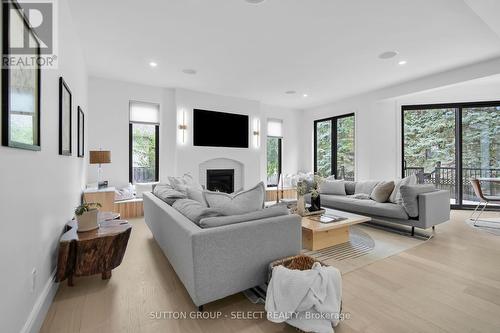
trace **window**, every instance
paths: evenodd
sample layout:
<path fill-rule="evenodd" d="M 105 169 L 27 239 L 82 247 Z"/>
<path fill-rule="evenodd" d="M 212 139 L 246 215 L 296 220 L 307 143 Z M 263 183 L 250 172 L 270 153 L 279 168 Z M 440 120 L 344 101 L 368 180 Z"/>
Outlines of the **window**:
<path fill-rule="evenodd" d="M 278 186 L 279 180 L 280 175 L 282 171 L 282 120 L 269 119 L 267 125 L 267 135 L 268 133 L 267 142 L 267 187 Z"/>
<path fill-rule="evenodd" d="M 419 183 L 427 183 L 434 184 L 437 188 L 449 190 L 451 194 L 451 204 L 454 208 L 467 207 L 472 207 L 477 204 L 478 199 L 475 195 L 469 180 L 471 178 L 495 178 L 500 177 L 500 149 L 498 141 L 500 137 L 500 102 L 482 102 L 478 103 L 463 103 L 455 104 L 402 106 L 402 172 L 403 176 L 415 174 Z M 500 185 L 493 183 L 483 183 L 483 190 L 486 195 L 497 195 L 500 191 Z"/>
<path fill-rule="evenodd" d="M 129 106 L 130 112 L 129 137 L 129 178 L 131 183 L 141 183 L 158 181 L 159 177 L 159 104 L 154 104 L 141 102 L 131 101 Z"/>
<path fill-rule="evenodd" d="M 336 179 L 354 180 L 355 164 L 355 118 L 354 113 L 315 121 L 314 126 L 314 171 L 319 175 L 323 177 L 334 175 Z"/>

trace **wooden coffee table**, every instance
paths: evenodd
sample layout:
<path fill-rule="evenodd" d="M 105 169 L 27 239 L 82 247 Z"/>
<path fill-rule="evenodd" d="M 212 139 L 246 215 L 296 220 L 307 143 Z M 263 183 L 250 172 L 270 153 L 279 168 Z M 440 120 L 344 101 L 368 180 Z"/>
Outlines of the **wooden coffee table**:
<path fill-rule="evenodd" d="M 303 248 L 310 250 L 319 250 L 349 241 L 349 227 L 352 225 L 370 221 L 370 217 L 355 214 L 327 208 L 325 214 L 347 218 L 348 219 L 337 222 L 327 223 L 323 223 L 313 220 L 309 217 L 302 217 L 302 240 Z"/>

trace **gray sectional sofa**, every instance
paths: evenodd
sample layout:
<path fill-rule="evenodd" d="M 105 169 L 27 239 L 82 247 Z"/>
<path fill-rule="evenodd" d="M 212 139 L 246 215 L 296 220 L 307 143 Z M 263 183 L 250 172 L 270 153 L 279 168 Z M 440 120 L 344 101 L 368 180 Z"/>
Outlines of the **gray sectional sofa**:
<path fill-rule="evenodd" d="M 322 207 L 340 210 L 359 214 L 371 217 L 375 221 L 387 222 L 410 226 L 413 235 L 415 228 L 426 229 L 447 221 L 450 219 L 450 195 L 449 191 L 432 189 L 428 191 L 428 184 L 426 193 L 418 193 L 418 188 L 424 188 L 420 185 L 402 185 L 400 189 L 405 192 L 405 197 L 401 198 L 399 203 L 391 202 L 388 200 L 385 202 L 378 202 L 374 200 L 369 196 L 362 199 L 355 198 L 354 190 L 358 182 L 345 182 L 345 194 L 333 194 L 321 193 L 321 203 Z M 410 197 L 406 193 L 413 193 L 413 204 Z M 408 212 L 416 211 L 410 216 Z M 310 197 L 305 199 L 310 203 Z"/>
<path fill-rule="evenodd" d="M 280 258 L 299 254 L 302 248 L 301 233 L 301 218 L 296 215 L 284 215 L 202 229 L 174 208 L 151 193 L 143 193 L 145 221 L 156 240 L 184 285 L 193 301 L 198 307 L 208 303 L 239 292 L 266 282 L 269 263 Z"/>

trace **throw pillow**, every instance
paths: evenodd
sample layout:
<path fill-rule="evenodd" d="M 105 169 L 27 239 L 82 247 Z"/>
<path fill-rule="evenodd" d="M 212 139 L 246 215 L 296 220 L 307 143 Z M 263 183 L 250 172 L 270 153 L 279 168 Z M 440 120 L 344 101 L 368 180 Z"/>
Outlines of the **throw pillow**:
<path fill-rule="evenodd" d="M 345 181 L 343 180 L 324 180 L 320 185 L 320 194 L 339 195 L 345 196 L 346 195 L 345 186 Z"/>
<path fill-rule="evenodd" d="M 204 191 L 204 196 L 209 207 L 218 209 L 223 215 L 236 215 L 243 214 L 263 209 L 265 197 L 265 187 L 263 182 L 261 182 L 249 190 L 240 192 L 236 194 L 229 194 L 220 192 Z"/>
<path fill-rule="evenodd" d="M 188 187 L 187 190 L 187 197 L 192 200 L 194 200 L 200 203 L 206 207 L 208 206 L 203 194 L 203 191 L 201 190 L 197 187 Z"/>
<path fill-rule="evenodd" d="M 401 204 L 402 202 L 400 191 L 400 187 L 404 185 L 413 185 L 417 184 L 417 180 L 416 175 L 413 174 L 409 176 L 402 179 L 398 181 L 396 181 L 394 189 L 389 198 L 389 201 L 393 203 Z"/>
<path fill-rule="evenodd" d="M 376 185 L 371 194 L 370 197 L 374 200 L 381 203 L 386 202 L 389 198 L 394 189 L 395 186 L 394 181 L 382 181 Z"/>
<path fill-rule="evenodd" d="M 185 174 L 181 177 L 168 177 L 170 183 L 173 188 L 178 191 L 187 194 L 187 188 L 189 187 L 193 187 L 197 188 L 201 191 L 203 189 L 200 184 L 195 183 L 193 180 L 192 176 L 189 174 Z"/>
<path fill-rule="evenodd" d="M 194 200 L 188 199 L 179 199 L 171 206 L 189 219 L 195 223 L 199 225 L 201 219 L 222 215 L 215 209 L 209 208 Z"/>
<path fill-rule="evenodd" d="M 173 189 L 168 185 L 156 185 L 153 191 L 153 194 L 163 201 L 170 205 L 171 205 L 176 201 L 180 199 L 185 199 L 186 195 Z"/>
<path fill-rule="evenodd" d="M 136 195 L 137 198 L 142 198 L 142 194 L 145 192 L 152 192 L 153 188 L 154 185 L 159 184 L 157 182 L 153 182 L 149 183 L 134 183 Z"/>
<path fill-rule="evenodd" d="M 432 192 L 436 191 L 435 185 L 430 184 L 421 184 L 417 185 L 402 185 L 400 188 L 400 193 L 402 200 L 402 205 L 403 207 L 410 217 L 418 217 L 418 207 L 419 209 L 418 202 L 418 195 L 424 193 Z"/>
<path fill-rule="evenodd" d="M 360 181 L 356 182 L 355 189 L 355 194 L 358 194 L 363 193 L 369 195 L 371 195 L 372 192 L 375 187 L 379 182 L 380 181 L 367 180 L 369 181 Z"/>
<path fill-rule="evenodd" d="M 134 189 L 131 183 L 128 186 L 123 188 L 117 189 L 115 191 L 115 201 L 120 201 L 133 199 L 135 198 L 134 193 Z"/>
<path fill-rule="evenodd" d="M 345 181 L 345 191 L 347 195 L 351 195 L 355 194 L 355 190 L 356 182 L 352 181 Z"/>

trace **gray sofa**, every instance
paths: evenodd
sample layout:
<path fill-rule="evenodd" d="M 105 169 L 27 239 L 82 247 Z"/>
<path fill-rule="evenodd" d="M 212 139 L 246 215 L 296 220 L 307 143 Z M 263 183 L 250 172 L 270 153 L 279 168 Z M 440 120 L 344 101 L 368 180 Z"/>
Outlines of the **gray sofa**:
<path fill-rule="evenodd" d="M 200 306 L 258 285 L 266 282 L 268 265 L 271 261 L 300 253 L 302 247 L 301 234 L 301 222 L 300 217 L 293 215 L 280 216 L 204 229 L 201 228 L 169 205 L 151 193 L 143 193 L 145 220 L 154 237 L 187 290 L 195 305 Z"/>
<path fill-rule="evenodd" d="M 369 199 L 356 199 L 348 195 L 343 195 L 321 194 L 321 203 L 322 207 L 341 210 L 371 217 L 375 221 L 394 223 L 411 227 L 412 235 L 414 234 L 414 228 L 426 229 L 447 221 L 450 219 L 450 195 L 449 191 L 441 190 L 418 194 L 417 198 L 418 204 L 418 217 L 409 217 L 403 205 L 390 202 L 379 202 Z M 310 203 L 310 194 L 305 200 Z"/>

